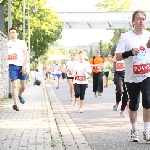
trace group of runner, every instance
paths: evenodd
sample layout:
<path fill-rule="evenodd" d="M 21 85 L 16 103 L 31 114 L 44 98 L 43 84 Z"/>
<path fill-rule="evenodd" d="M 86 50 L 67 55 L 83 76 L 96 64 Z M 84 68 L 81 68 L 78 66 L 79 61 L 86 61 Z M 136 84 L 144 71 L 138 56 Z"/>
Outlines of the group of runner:
<path fill-rule="evenodd" d="M 133 29 L 123 34 L 120 39 L 118 44 L 111 49 L 108 59 L 114 62 L 114 82 L 116 86 L 116 104 L 112 107 L 115 112 L 118 108 L 119 103 L 122 99 L 121 111 L 120 115 L 125 117 L 124 110 L 129 100 L 129 114 L 131 125 L 132 125 L 130 141 L 135 142 L 139 142 L 139 134 L 137 124 L 137 111 L 139 107 L 140 99 L 140 91 L 142 95 L 143 117 L 144 125 L 143 139 L 150 142 L 150 58 L 150 31 L 145 30 L 146 20 L 146 16 L 145 12 L 141 11 L 135 11 L 132 16 L 132 21 Z M 89 62 L 85 60 L 84 52 L 79 50 L 78 58 L 76 62 L 74 58 L 75 56 L 74 52 L 71 55 L 71 60 L 67 62 L 66 67 L 67 76 L 68 82 L 70 86 L 70 95 L 73 100 L 73 104 L 74 106 L 79 98 L 80 102 L 79 107 L 79 112 L 82 113 L 83 102 L 88 82 L 88 78 L 93 69 L 93 88 L 94 96 L 101 95 L 103 91 L 103 69 L 105 60 L 100 55 L 99 51 L 96 51 L 95 56 L 89 60 Z M 25 85 L 27 76 L 27 69 L 28 55 L 27 46 L 25 42 L 17 38 L 19 33 L 16 28 L 10 28 L 9 32 L 11 40 L 7 42 L 8 52 L 8 58 L 7 56 L 9 70 L 9 74 L 12 84 L 12 91 L 14 102 L 13 109 L 19 112 L 18 99 L 24 105 L 25 101 L 22 95 L 25 89 Z M 59 79 L 61 75 L 61 67 L 58 61 L 56 61 L 53 67 L 54 76 L 56 81 L 56 89 L 60 88 L 59 87 Z M 20 83 L 19 92 L 17 90 L 17 79 L 20 79 Z M 108 86 L 106 82 L 105 87 Z"/>

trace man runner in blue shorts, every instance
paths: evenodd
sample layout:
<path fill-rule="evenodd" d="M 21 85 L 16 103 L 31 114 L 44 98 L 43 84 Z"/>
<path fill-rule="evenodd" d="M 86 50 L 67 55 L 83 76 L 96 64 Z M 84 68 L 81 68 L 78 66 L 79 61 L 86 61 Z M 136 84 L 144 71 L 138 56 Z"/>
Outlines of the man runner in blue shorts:
<path fill-rule="evenodd" d="M 14 29 L 13 27 L 9 29 L 9 32 L 11 40 L 8 41 L 6 45 L 7 45 L 8 49 L 8 54 L 7 58 L 9 67 L 9 75 L 12 85 L 12 93 L 14 101 L 13 109 L 17 111 L 19 111 L 19 107 L 17 101 L 18 103 L 18 98 L 20 101 L 20 103 L 24 104 L 25 102 L 24 98 L 22 96 L 23 91 L 24 93 L 26 81 L 27 75 L 27 67 L 28 55 L 27 46 L 25 42 L 26 41 L 20 40 L 18 38 L 19 32 L 15 27 Z M 19 78 L 20 82 L 19 93 L 17 90 L 17 81 Z"/>

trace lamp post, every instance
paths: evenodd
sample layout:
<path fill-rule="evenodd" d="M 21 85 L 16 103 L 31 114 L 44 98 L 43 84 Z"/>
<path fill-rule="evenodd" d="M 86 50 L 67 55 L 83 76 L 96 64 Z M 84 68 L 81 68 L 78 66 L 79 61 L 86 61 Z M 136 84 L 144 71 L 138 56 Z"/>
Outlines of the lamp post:
<path fill-rule="evenodd" d="M 8 0 L 8 37 L 10 40 L 9 32 L 9 28 L 13 27 L 12 26 L 12 21 L 11 8 L 11 0 Z M 12 90 L 10 78 L 9 79 L 9 90 L 8 97 L 11 98 L 12 98 Z"/>
<path fill-rule="evenodd" d="M 25 42 L 25 0 L 23 0 L 23 39 Z"/>
<path fill-rule="evenodd" d="M 29 72 L 30 70 L 30 54 L 31 50 L 30 41 L 30 0 L 28 0 L 28 46 L 29 60 Z M 35 5 L 35 0 L 34 1 L 34 8 L 32 10 L 35 14 L 38 10 Z"/>

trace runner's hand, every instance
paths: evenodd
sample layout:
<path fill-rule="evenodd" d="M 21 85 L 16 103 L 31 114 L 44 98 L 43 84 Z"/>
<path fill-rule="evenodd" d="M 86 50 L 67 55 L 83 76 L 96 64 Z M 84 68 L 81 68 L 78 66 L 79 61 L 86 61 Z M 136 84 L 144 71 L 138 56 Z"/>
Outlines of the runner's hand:
<path fill-rule="evenodd" d="M 26 68 L 22 67 L 22 70 L 19 72 L 22 72 L 22 76 L 23 75 L 27 74 Z"/>
<path fill-rule="evenodd" d="M 139 49 L 137 48 L 133 48 L 132 50 L 132 54 L 135 55 L 137 55 L 139 51 Z"/>

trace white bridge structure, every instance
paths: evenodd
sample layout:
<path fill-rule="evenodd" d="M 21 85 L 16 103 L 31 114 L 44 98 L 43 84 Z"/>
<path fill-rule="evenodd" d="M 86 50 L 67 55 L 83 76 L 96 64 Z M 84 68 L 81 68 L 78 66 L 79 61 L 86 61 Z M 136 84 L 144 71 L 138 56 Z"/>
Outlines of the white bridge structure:
<path fill-rule="evenodd" d="M 109 30 L 120 29 L 131 29 L 132 27 L 132 16 L 133 12 L 59 12 L 59 17 L 63 22 L 63 29 L 105 29 Z M 150 11 L 147 11 L 146 14 L 146 19 L 147 23 L 146 24 L 146 28 L 150 28 Z"/>

